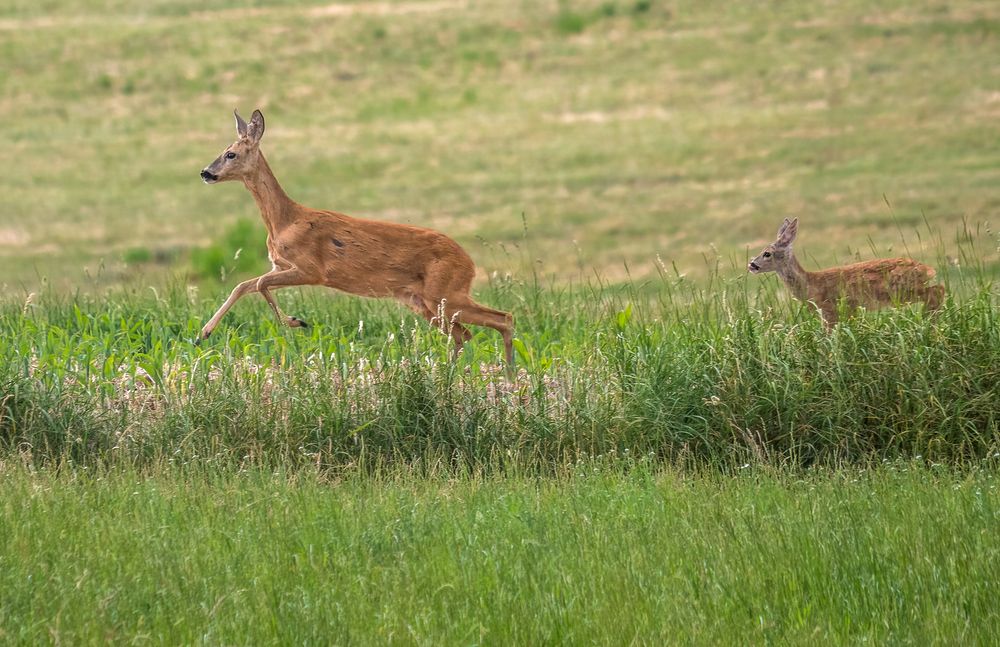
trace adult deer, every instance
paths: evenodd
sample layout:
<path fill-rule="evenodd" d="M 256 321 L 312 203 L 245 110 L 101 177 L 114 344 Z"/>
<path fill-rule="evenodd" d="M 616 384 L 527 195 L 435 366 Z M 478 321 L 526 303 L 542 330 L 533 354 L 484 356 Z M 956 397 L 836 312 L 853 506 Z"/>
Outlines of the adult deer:
<path fill-rule="evenodd" d="M 300 285 L 321 285 L 363 297 L 393 297 L 432 323 L 439 315 L 445 318 L 440 324 L 449 328 L 457 355 L 472 335 L 463 323 L 495 328 L 503 337 L 508 376 L 513 374 L 513 317 L 508 313 L 479 305 L 469 294 L 476 267 L 467 252 L 445 234 L 414 226 L 354 218 L 337 212 L 311 209 L 293 201 L 282 189 L 258 147 L 265 128 L 263 114 L 255 109 L 249 124 L 234 110 L 238 139 L 200 173 L 207 185 L 229 180 L 241 180 L 255 199 L 267 231 L 266 247 L 273 268 L 262 276 L 240 283 L 200 332 L 199 341 L 208 338 L 228 310 L 243 296 L 258 291 L 270 306 L 280 323 L 292 327 L 306 327 L 304 320 L 283 314 L 270 290 Z"/>
<path fill-rule="evenodd" d="M 798 218 L 790 220 L 786 218 L 778 231 L 777 238 L 749 263 L 748 268 L 751 273 L 776 272 L 796 299 L 813 303 L 819 309 L 827 329 L 831 329 L 838 319 L 838 306 L 842 299 L 847 310 L 852 311 L 862 306 L 873 310 L 905 303 L 923 302 L 927 311 L 937 310 L 943 302 L 945 290 L 942 285 L 929 285 L 929 281 L 936 275 L 933 268 L 908 258 L 878 259 L 811 272 L 804 270 L 794 255 L 791 245 L 797 234 Z"/>

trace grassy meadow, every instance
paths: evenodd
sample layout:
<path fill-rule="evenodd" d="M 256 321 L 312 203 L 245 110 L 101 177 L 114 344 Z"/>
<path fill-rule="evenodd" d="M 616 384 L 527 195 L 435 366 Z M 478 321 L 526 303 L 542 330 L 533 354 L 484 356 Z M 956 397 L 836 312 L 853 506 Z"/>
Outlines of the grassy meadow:
<path fill-rule="evenodd" d="M 300 644 L 761 644 L 765 643 L 994 644 L 1000 639 L 996 593 L 1000 561 L 1000 504 L 994 467 L 959 477 L 898 463 L 875 473 L 809 473 L 792 479 L 765 472 L 690 477 L 675 473 L 588 467 L 559 479 L 444 477 L 397 473 L 329 482 L 311 476 L 249 472 L 224 477 L 196 469 L 179 478 L 130 473 L 2 472 L 0 537 L 6 553 L 1 570 L 0 639 L 7 643 Z"/>
<path fill-rule="evenodd" d="M 0 642 L 14 644 L 458 644 L 997 643 L 998 461 L 1000 457 L 1000 222 L 1000 7 L 981 1 L 728 3 L 612 0 L 588 2 L 394 1 L 385 2 L 9 0 L 0 7 Z M 306 330 L 280 328 L 259 296 L 241 300 L 206 343 L 194 345 L 196 334 L 238 279 L 267 269 L 257 208 L 242 185 L 203 186 L 196 174 L 234 139 L 232 108 L 264 110 L 268 124 L 262 148 L 289 195 L 307 205 L 442 230 L 464 245 L 481 268 L 475 298 L 516 316 L 517 378 L 503 379 L 499 335 L 481 329 L 454 363 L 449 339 L 395 304 L 305 288 L 277 292 L 282 309 L 313 324 Z M 744 263 L 793 215 L 801 220 L 796 250 L 806 267 L 906 254 L 934 266 L 950 297 L 934 317 L 912 307 L 858 314 L 827 335 L 812 309 L 791 300 L 774 276 L 747 276 Z"/>
<path fill-rule="evenodd" d="M 107 284 L 158 282 L 196 248 L 210 245 L 239 220 L 258 220 L 254 204 L 240 185 L 204 186 L 196 175 L 235 138 L 231 109 L 263 109 L 269 126 L 262 147 L 290 196 L 309 206 L 441 229 L 468 247 L 485 273 L 526 272 L 525 262 L 562 281 L 600 276 L 614 282 L 657 275 L 657 256 L 692 276 L 706 276 L 704 257 L 741 258 L 771 238 L 783 217 L 800 216 L 803 259 L 820 265 L 903 250 L 926 262 L 937 261 L 938 243 L 914 235 L 927 221 L 945 240 L 945 255 L 960 224 L 987 221 L 1000 204 L 996 142 L 1000 135 L 1000 64 L 996 55 L 1000 17 L 994 2 L 801 2 L 748 6 L 722 2 L 611 0 L 587 2 L 289 2 L 72 0 L 8 1 L 0 9 L 0 52 L 6 73 L 0 77 L 0 143 L 7 163 L 1 176 L 0 282 L 8 293 L 25 294 L 47 281 L 63 290 L 98 290 Z M 532 245 L 530 259 L 518 252 L 526 220 Z M 996 274 L 999 254 L 993 249 L 986 260 Z"/>

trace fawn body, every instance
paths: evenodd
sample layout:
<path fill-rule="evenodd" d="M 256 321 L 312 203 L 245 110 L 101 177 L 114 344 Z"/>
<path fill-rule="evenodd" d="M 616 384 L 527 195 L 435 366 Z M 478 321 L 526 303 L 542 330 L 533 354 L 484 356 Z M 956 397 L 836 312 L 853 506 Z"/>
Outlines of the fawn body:
<path fill-rule="evenodd" d="M 831 329 L 838 319 L 838 307 L 842 300 L 847 310 L 852 311 L 860 307 L 878 309 L 902 303 L 922 302 L 928 311 L 937 310 L 943 302 L 945 291 L 943 286 L 928 284 L 935 275 L 933 268 L 908 258 L 877 259 L 811 272 L 802 268 L 793 253 L 792 243 L 797 234 L 798 219 L 785 219 L 778 232 L 776 241 L 770 244 L 748 264 L 750 273 L 776 272 L 796 299 L 812 303 L 819 308 L 826 327 Z"/>
<path fill-rule="evenodd" d="M 276 288 L 302 285 L 320 285 L 365 297 L 393 297 L 430 322 L 443 315 L 442 326 L 452 334 L 456 355 L 472 335 L 462 324 L 473 324 L 495 328 L 503 337 L 508 375 L 513 371 L 513 320 L 511 314 L 483 306 L 474 301 L 469 293 L 475 274 L 475 264 L 462 247 L 440 232 L 413 226 L 355 218 L 336 212 L 311 209 L 295 202 L 285 194 L 258 147 L 265 126 L 262 114 L 256 110 L 248 124 L 235 112 L 238 139 L 200 174 L 207 184 L 230 180 L 242 180 L 258 204 L 267 232 L 266 243 L 272 270 L 259 277 L 240 283 L 200 332 L 199 341 L 208 337 L 235 302 L 244 295 L 258 291 L 271 307 L 280 323 L 294 328 L 308 325 L 300 319 L 284 315 L 269 290 Z"/>

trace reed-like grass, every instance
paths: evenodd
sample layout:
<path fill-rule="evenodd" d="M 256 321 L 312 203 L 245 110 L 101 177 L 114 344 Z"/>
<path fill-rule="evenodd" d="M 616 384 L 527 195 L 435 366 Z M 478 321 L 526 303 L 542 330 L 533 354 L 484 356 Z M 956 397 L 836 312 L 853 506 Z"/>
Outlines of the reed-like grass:
<path fill-rule="evenodd" d="M 72 298 L 48 295 L 0 306 L 0 453 L 21 455 L 32 462 L 139 466 L 162 462 L 209 461 L 231 466 L 319 466 L 333 470 L 398 463 L 447 465 L 463 470 L 529 469 L 554 474 L 583 457 L 626 452 L 665 463 L 729 468 L 751 462 L 793 466 L 863 464 L 902 457 L 958 464 L 979 460 L 997 449 L 1000 420 L 1000 336 L 994 287 L 973 267 L 942 272 L 953 297 L 934 318 L 912 308 L 858 315 L 827 335 L 810 307 L 789 301 L 773 279 L 716 273 L 708 285 L 695 285 L 665 271 L 658 281 L 620 286 L 579 285 L 559 288 L 497 277 L 480 295 L 483 301 L 516 312 L 519 376 L 513 384 L 502 378 L 498 337 L 481 330 L 457 362 L 449 361 L 449 339 L 389 302 L 333 297 L 319 291 L 282 293 L 286 310 L 315 324 L 305 331 L 278 328 L 268 310 L 252 298 L 240 303 L 208 343 L 193 345 L 199 327 L 219 302 L 185 289 Z"/>
<path fill-rule="evenodd" d="M 294 473 L 198 467 L 107 471 L 55 466 L 32 471 L 0 462 L 0 642 L 15 644 L 389 644 L 420 645 L 495 644 L 994 644 L 1000 639 L 996 584 L 1000 579 L 1000 504 L 994 467 L 958 473 L 897 462 L 869 471 L 778 473 L 751 468 L 731 476 L 619 468 L 591 459 L 562 478 L 425 476 L 403 467 L 372 476 L 355 472 L 331 482 L 306 469 Z"/>

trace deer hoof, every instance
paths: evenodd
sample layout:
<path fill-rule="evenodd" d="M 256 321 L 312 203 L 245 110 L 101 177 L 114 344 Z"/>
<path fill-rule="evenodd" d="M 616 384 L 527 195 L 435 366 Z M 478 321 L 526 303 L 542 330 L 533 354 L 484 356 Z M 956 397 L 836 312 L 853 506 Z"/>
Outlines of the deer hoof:
<path fill-rule="evenodd" d="M 295 327 L 308 328 L 310 324 L 296 317 L 289 317 L 289 326 L 294 328 Z"/>

